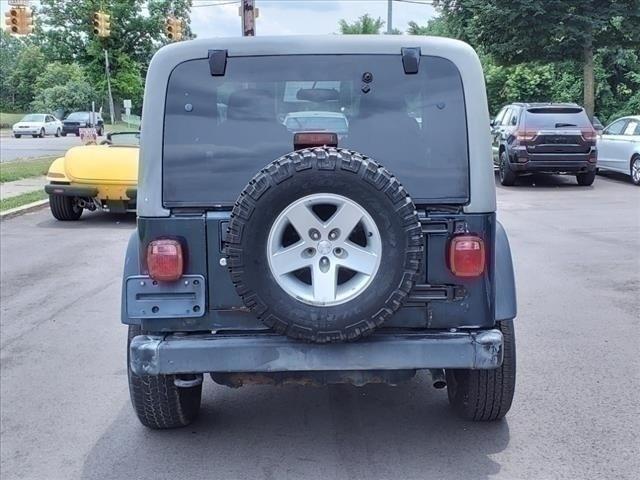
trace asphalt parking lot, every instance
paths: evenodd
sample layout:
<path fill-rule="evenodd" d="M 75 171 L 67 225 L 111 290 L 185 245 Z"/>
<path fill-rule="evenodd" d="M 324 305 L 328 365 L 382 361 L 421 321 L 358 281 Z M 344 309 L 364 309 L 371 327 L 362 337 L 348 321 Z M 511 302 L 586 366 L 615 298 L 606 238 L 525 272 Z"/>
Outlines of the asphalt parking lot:
<path fill-rule="evenodd" d="M 43 138 L 34 138 L 30 136 L 22 137 L 18 139 L 8 135 L 4 135 L 0 137 L 0 162 L 15 160 L 19 158 L 26 158 L 53 155 L 62 155 L 70 148 L 74 146 L 82 145 L 80 138 L 72 135 L 61 137 L 47 136 Z"/>
<path fill-rule="evenodd" d="M 173 431 L 148 431 L 137 422 L 129 403 L 125 364 L 126 328 L 119 323 L 120 278 L 126 241 L 135 227 L 135 218 L 87 213 L 78 224 L 55 222 L 47 209 L 1 222 L 1 269 L 1 470 L 3 479 L 324 479 L 637 479 L 640 468 L 640 355 L 640 191 L 623 176 L 598 176 L 593 187 L 578 187 L 573 178 L 532 178 L 513 188 L 498 187 L 499 217 L 510 236 L 518 280 L 519 314 L 515 324 L 518 341 L 518 381 L 513 408 L 502 423 L 475 424 L 459 420 L 449 409 L 444 391 L 433 390 L 425 374 L 402 386 L 250 387 L 234 390 L 205 382 L 202 414 L 193 426 Z"/>

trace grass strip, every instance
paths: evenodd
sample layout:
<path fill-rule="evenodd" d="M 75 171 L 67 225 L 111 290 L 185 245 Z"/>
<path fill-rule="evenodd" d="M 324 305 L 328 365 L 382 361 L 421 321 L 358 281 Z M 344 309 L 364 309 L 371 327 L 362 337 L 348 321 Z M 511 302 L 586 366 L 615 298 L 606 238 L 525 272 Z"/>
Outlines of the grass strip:
<path fill-rule="evenodd" d="M 6 162 L 0 163 L 0 183 L 8 182 L 31 177 L 41 176 L 46 174 L 51 164 L 57 157 L 55 156 L 48 156 L 39 158 Z"/>
<path fill-rule="evenodd" d="M 47 198 L 47 194 L 42 190 L 38 190 L 30 192 L 0 200 L 0 211 L 3 211 L 15 208 Z"/>

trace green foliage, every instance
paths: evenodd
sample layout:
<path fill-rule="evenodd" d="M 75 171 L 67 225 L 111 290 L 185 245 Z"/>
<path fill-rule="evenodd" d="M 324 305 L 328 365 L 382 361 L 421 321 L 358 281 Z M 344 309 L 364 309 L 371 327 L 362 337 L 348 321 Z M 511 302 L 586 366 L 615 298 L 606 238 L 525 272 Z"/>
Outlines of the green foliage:
<path fill-rule="evenodd" d="M 499 62 L 512 64 L 534 60 L 549 61 L 572 59 L 581 60 L 585 48 L 593 46 L 597 48 L 612 46 L 638 47 L 640 43 L 640 8 L 637 0 L 437 0 L 436 4 L 441 10 L 455 36 L 464 40 L 490 54 Z"/>
<path fill-rule="evenodd" d="M 453 36 L 444 16 L 439 16 L 429 20 L 425 26 L 422 26 L 413 21 L 409 22 L 408 27 L 407 34 L 412 35 L 424 35 L 450 37 Z"/>
<path fill-rule="evenodd" d="M 164 32 L 165 19 L 172 14 L 185 20 L 183 35 L 186 39 L 193 37 L 189 24 L 189 17 L 192 0 L 81 0 L 75 1 L 41 0 L 38 23 L 35 36 L 47 57 L 69 63 L 77 62 L 85 67 L 88 80 L 97 93 L 97 105 L 107 109 L 107 86 L 105 73 L 104 50 L 109 51 L 110 61 L 109 68 L 114 99 L 117 108 L 123 98 L 133 99 L 134 106 L 140 107 L 142 102 L 143 82 L 151 58 L 157 49 L 167 42 Z M 92 17 L 96 11 L 102 11 L 110 15 L 110 37 L 102 39 L 93 34 Z"/>
<path fill-rule="evenodd" d="M 87 79 L 84 70 L 77 63 L 63 64 L 59 62 L 55 62 L 48 65 L 42 74 L 35 82 L 35 89 L 37 93 L 31 105 L 33 110 L 47 112 L 62 109 L 66 111 L 73 110 L 85 110 L 90 108 L 92 102 L 95 98 L 95 91 Z"/>
<path fill-rule="evenodd" d="M 115 57 L 115 62 L 117 66 L 116 74 L 112 77 L 112 87 L 118 98 L 123 99 L 131 99 L 134 105 L 141 106 L 144 88 L 140 65 L 134 61 L 126 53 L 122 53 Z"/>
<path fill-rule="evenodd" d="M 339 22 L 339 29 L 342 34 L 380 34 L 385 22 L 380 18 L 375 19 L 368 14 L 364 14 L 357 20 L 352 23 L 348 23 L 346 20 L 342 19 Z"/>
<path fill-rule="evenodd" d="M 34 45 L 25 45 L 18 51 L 13 68 L 8 72 L 7 85 L 12 96 L 12 105 L 14 109 L 21 110 L 27 110 L 35 92 L 35 84 L 38 77 L 46 67 L 46 59 L 40 48 Z"/>
<path fill-rule="evenodd" d="M 638 0 L 437 0 L 435 5 L 440 8 L 453 35 L 468 42 L 494 59 L 498 63 L 511 65 L 529 62 L 562 62 L 570 60 L 583 64 L 584 106 L 591 114 L 595 103 L 596 112 L 603 107 L 594 101 L 603 85 L 595 88 L 590 80 L 597 76 L 596 67 L 592 61 L 594 53 L 609 48 L 626 48 L 638 50 L 640 43 L 640 5 Z M 534 79 L 532 85 L 525 86 L 525 91 L 529 93 L 536 83 L 545 79 Z"/>

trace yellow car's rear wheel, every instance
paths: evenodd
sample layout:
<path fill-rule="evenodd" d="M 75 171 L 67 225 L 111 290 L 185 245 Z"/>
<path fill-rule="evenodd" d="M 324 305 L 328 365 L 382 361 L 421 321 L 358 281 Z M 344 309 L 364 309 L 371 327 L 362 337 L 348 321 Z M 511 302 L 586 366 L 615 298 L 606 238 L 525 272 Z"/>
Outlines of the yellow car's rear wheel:
<path fill-rule="evenodd" d="M 52 194 L 49 201 L 52 214 L 57 220 L 64 221 L 75 221 L 79 219 L 82 214 L 83 208 L 79 206 L 76 198 L 74 197 Z"/>

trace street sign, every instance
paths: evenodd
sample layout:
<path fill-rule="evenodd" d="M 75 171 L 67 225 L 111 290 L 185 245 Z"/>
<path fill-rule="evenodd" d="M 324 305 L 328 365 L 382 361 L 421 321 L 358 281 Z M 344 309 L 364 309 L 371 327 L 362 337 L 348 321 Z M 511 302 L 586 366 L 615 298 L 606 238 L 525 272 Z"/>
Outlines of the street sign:
<path fill-rule="evenodd" d="M 124 99 L 123 101 L 123 105 L 125 109 L 131 109 L 132 107 L 132 101 L 129 99 Z"/>
<path fill-rule="evenodd" d="M 29 5 L 29 0 L 8 0 L 8 4 L 9 6 L 18 7 L 28 7 Z"/>

